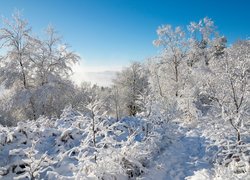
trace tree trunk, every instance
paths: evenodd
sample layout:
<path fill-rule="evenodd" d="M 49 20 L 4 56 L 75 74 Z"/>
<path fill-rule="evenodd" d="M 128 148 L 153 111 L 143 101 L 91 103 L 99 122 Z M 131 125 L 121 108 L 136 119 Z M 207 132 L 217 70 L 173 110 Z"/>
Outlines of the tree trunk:
<path fill-rule="evenodd" d="M 95 148 L 96 146 L 96 137 L 95 124 L 95 116 L 93 110 L 92 111 L 92 126 L 93 140 L 93 144 Z"/>
<path fill-rule="evenodd" d="M 233 120 L 232 119 L 228 120 L 230 121 L 230 123 L 235 130 L 236 130 L 237 136 L 237 142 L 240 146 L 241 142 L 241 137 L 240 130 L 233 124 Z"/>
<path fill-rule="evenodd" d="M 177 86 L 176 89 L 177 87 L 176 92 L 175 94 L 177 98 L 178 95 L 178 84 L 179 78 L 178 65 L 179 65 L 177 61 L 177 57 L 174 57 L 174 61 L 175 75 L 175 81 Z"/>
<path fill-rule="evenodd" d="M 161 97 L 165 97 L 163 95 L 162 89 L 160 83 L 159 77 L 157 73 L 156 72 L 156 77 L 159 90 L 159 93 Z"/>
<path fill-rule="evenodd" d="M 23 79 L 23 83 L 24 89 L 28 90 L 29 88 L 27 82 L 27 80 L 23 64 L 22 59 L 22 55 L 23 54 L 19 53 L 19 62 L 21 69 L 21 71 Z M 36 118 L 36 112 L 34 104 L 32 97 L 31 97 L 29 101 L 31 108 L 31 109 L 33 116 L 33 120 L 37 119 Z"/>

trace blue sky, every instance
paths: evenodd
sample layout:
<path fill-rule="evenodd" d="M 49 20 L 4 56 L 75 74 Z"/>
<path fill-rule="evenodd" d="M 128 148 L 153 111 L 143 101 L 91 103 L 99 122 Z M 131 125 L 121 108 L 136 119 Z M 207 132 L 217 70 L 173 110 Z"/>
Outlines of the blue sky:
<path fill-rule="evenodd" d="M 206 16 L 212 18 L 221 33 L 228 37 L 229 41 L 231 42 L 240 38 L 246 38 L 250 36 L 250 1 L 246 0 L 239 0 L 235 1 L 231 0 L 185 0 L 182 1 L 178 0 L 98 0 L 24 0 L 0 0 L 0 14 L 6 17 L 10 17 L 11 13 L 16 9 L 22 10 L 24 16 L 29 22 L 32 27 L 34 32 L 40 34 L 45 27 L 50 23 L 63 35 L 65 41 L 71 45 L 73 50 L 79 53 L 83 57 L 85 66 L 103 66 L 112 67 L 125 65 L 134 60 L 142 61 L 143 59 L 156 54 L 157 50 L 152 44 L 152 41 L 157 38 L 156 34 L 156 30 L 159 25 L 168 24 L 185 26 L 191 21 L 197 21 Z"/>

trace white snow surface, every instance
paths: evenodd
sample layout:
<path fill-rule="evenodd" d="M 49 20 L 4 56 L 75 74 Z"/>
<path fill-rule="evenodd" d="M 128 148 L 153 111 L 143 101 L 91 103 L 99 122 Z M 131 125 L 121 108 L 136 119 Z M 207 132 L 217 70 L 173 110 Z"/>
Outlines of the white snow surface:
<path fill-rule="evenodd" d="M 183 128 L 179 127 L 178 132 L 179 132 L 173 140 L 171 145 L 166 148 L 159 157 L 158 156 L 155 162 L 154 161 L 155 165 L 149 175 L 145 176 L 145 179 L 154 179 L 158 176 L 159 179 L 185 179 L 185 177 L 192 176 L 195 171 L 202 170 L 209 170 L 213 166 L 209 162 L 205 155 L 206 151 L 206 145 L 205 138 L 201 137 L 201 133 L 197 129 L 187 130 Z"/>
<path fill-rule="evenodd" d="M 235 174 L 232 168 L 232 163 L 227 167 L 213 164 L 213 156 L 219 150 L 212 145 L 213 139 L 206 137 L 202 126 L 192 126 L 176 121 L 165 123 L 152 118 L 132 117 L 125 117 L 118 121 L 116 119 L 107 117 L 95 117 L 96 141 L 96 147 L 93 142 L 92 119 L 76 111 L 70 109 L 64 111 L 60 119 L 49 119 L 42 117 L 35 121 L 20 122 L 16 127 L 6 127 L 0 126 L 0 179 L 62 179 L 102 179 L 106 180 L 119 179 L 143 179 L 172 180 L 185 179 L 189 180 L 222 179 L 250 179 L 249 172 L 249 166 L 243 165 L 245 170 L 241 173 Z M 234 168 L 240 164 L 234 164 Z"/>

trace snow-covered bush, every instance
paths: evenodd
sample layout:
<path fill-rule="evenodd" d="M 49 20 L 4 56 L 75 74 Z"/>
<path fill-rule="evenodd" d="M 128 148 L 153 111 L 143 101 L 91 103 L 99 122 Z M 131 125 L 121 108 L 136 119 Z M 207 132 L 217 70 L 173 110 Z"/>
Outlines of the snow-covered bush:
<path fill-rule="evenodd" d="M 162 125 L 155 125 L 150 131 L 146 132 L 146 128 L 149 123 L 146 119 L 138 117 L 125 117 L 118 121 L 114 118 L 100 117 L 96 117 L 95 136 L 95 144 L 93 143 L 92 124 L 92 117 L 85 116 L 69 107 L 62 114 L 60 119 L 49 119 L 42 117 L 35 121 L 20 122 L 16 127 L 5 127 L 1 126 L 0 137 L 0 146 L 1 150 L 0 155 L 0 166 L 1 164 L 0 175 L 3 178 L 25 178 L 32 179 L 43 178 L 47 179 L 62 178 L 90 178 L 117 179 L 133 179 L 147 172 L 154 158 L 165 144 L 161 142 L 163 138 L 171 133 L 165 130 Z M 165 131 L 169 134 L 164 133 Z"/>

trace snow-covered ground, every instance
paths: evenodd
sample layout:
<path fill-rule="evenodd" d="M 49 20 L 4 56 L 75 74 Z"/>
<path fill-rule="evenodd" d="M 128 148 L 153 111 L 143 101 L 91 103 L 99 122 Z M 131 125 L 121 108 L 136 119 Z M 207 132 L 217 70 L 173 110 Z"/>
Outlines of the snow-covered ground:
<path fill-rule="evenodd" d="M 222 132 L 214 133 L 215 128 L 210 125 L 214 123 L 208 123 L 202 119 L 205 123 L 200 122 L 199 124 L 194 127 L 184 123 L 177 124 L 175 128 L 175 136 L 171 138 L 171 144 L 165 147 L 163 151 L 154 159 L 153 164 L 149 171 L 150 173 L 144 175 L 142 179 L 152 179 L 167 180 L 183 179 L 192 180 L 208 180 L 212 179 L 216 180 L 233 179 L 250 179 L 250 159 L 249 157 L 250 153 L 249 135 L 245 136 L 245 144 L 240 145 L 240 148 L 230 149 L 228 144 L 228 150 L 216 141 L 221 141 L 217 136 Z M 228 158 L 228 153 L 233 153 L 233 158 Z M 227 128 L 228 134 L 230 132 Z M 219 161 L 221 163 L 214 163 Z"/>
<path fill-rule="evenodd" d="M 146 119 L 138 118 L 126 117 L 118 121 L 112 118 L 107 118 L 95 117 L 95 146 L 93 142 L 92 119 L 77 112 L 69 110 L 64 112 L 60 119 L 51 119 L 41 118 L 36 121 L 21 122 L 15 127 L 1 127 L 0 132 L 0 167 L 0 171 L 1 179 L 30 179 L 34 178 L 43 179 L 96 179 L 102 177 L 105 179 L 125 179 L 138 177 L 147 172 L 147 169 L 152 161 L 151 158 L 156 156 L 160 149 L 162 137 L 165 137 L 163 129 L 160 125 L 150 128 Z"/>
<path fill-rule="evenodd" d="M 194 175 L 195 171 L 203 170 L 204 169 L 209 170 L 212 168 L 212 164 L 209 161 L 206 156 L 206 143 L 204 137 L 201 137 L 201 134 L 198 129 L 189 129 L 179 127 L 177 136 L 172 140 L 170 145 L 165 148 L 161 155 L 158 156 L 155 160 L 154 165 L 149 174 L 145 176 L 145 179 L 154 179 L 157 177 L 162 180 L 167 179 L 171 180 L 178 179 L 183 179 L 186 177 Z"/>
<path fill-rule="evenodd" d="M 93 139 L 93 126 L 91 118 L 71 109 L 64 111 L 60 119 L 53 119 L 41 118 L 36 121 L 21 122 L 15 127 L 0 127 L 0 175 L 1 179 L 96 179 L 103 179 L 107 180 L 111 179 L 150 179 L 164 180 L 187 179 L 199 180 L 212 179 L 249 179 L 249 167 L 245 164 L 241 173 L 235 174 L 231 167 L 218 166 L 213 163 L 214 158 L 219 148 L 212 145 L 213 139 L 204 136 L 206 131 L 203 126 L 194 126 L 177 122 L 170 122 L 158 121 L 152 118 L 150 119 L 139 117 L 125 117 L 118 121 L 116 119 L 105 117 L 95 117 L 95 145 Z"/>

